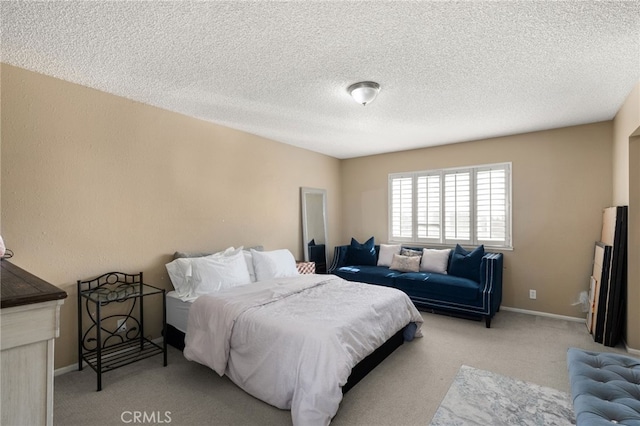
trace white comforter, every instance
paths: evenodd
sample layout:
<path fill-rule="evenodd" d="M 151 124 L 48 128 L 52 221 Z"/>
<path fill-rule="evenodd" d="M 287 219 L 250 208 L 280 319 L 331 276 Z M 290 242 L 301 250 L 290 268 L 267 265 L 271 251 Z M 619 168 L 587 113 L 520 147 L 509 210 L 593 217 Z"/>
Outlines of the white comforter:
<path fill-rule="evenodd" d="M 294 425 L 327 425 L 336 413 L 342 397 L 341 387 L 346 383 L 352 368 L 409 322 L 417 323 L 416 337 L 421 335 L 422 317 L 408 297 L 401 291 L 381 286 L 350 282 L 335 276 L 321 275 L 302 275 L 255 283 L 210 295 L 199 296 L 190 309 L 184 354 L 187 359 L 207 365 L 221 375 L 226 374 L 240 387 L 256 397 L 281 409 L 291 409 Z"/>

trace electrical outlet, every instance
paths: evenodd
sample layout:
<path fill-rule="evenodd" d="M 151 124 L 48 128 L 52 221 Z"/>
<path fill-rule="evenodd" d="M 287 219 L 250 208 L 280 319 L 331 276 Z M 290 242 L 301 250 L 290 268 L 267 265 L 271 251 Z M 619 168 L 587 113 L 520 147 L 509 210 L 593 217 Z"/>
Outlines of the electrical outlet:
<path fill-rule="evenodd" d="M 531 289 L 529 291 L 529 298 L 532 299 L 536 299 L 537 296 L 536 291 L 537 290 Z"/>
<path fill-rule="evenodd" d="M 125 332 L 127 328 L 125 319 L 121 319 L 117 320 L 117 328 L 116 332 L 119 333 Z"/>

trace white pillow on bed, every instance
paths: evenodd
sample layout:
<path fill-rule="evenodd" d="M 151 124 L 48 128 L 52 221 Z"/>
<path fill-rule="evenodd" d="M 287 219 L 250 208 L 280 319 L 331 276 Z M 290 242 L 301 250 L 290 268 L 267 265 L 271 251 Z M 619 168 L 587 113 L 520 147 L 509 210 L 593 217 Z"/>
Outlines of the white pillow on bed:
<path fill-rule="evenodd" d="M 190 289 L 189 279 L 192 273 L 191 262 L 192 258 L 178 258 L 165 265 L 173 286 L 178 296 L 185 297 L 189 295 Z"/>
<path fill-rule="evenodd" d="M 215 255 L 192 259 L 191 263 L 192 273 L 190 280 L 191 291 L 190 296 L 194 297 L 227 289 L 247 284 L 251 282 L 244 255 L 240 250 L 236 254 L 229 256 L 217 256 Z"/>
<path fill-rule="evenodd" d="M 253 257 L 250 250 L 243 250 L 243 256 L 244 254 L 246 264 L 250 278 L 251 282 L 255 282 L 257 281 L 255 271 L 253 264 Z"/>
<path fill-rule="evenodd" d="M 192 257 L 180 257 L 165 265 L 171 281 L 174 288 L 180 297 L 185 297 L 189 296 L 191 292 L 192 262 L 195 259 L 200 259 L 204 257 L 224 257 L 233 256 L 239 253 L 244 248 L 240 247 L 238 248 L 230 247 L 224 250 L 207 256 L 202 256 L 199 252 Z"/>
<path fill-rule="evenodd" d="M 263 281 L 275 278 L 295 276 L 299 275 L 294 257 L 290 251 L 286 249 L 260 252 L 252 249 L 251 253 L 257 281 Z"/>

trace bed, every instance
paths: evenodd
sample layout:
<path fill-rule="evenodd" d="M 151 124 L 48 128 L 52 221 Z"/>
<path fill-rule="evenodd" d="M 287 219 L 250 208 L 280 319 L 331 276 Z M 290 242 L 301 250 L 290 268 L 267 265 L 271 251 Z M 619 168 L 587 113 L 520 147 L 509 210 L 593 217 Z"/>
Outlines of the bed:
<path fill-rule="evenodd" d="M 233 286 L 188 298 L 176 291 L 167 295 L 167 329 L 165 333 L 168 343 L 180 348 L 184 344 L 184 356 L 188 359 L 208 366 L 221 375 L 226 375 L 237 385 L 250 394 L 281 409 L 290 409 L 294 425 L 327 425 L 337 411 L 343 394 L 374 366 L 403 342 L 421 334 L 422 317 L 404 293 L 394 289 L 347 281 L 332 275 L 303 275 L 273 276 L 261 274 L 257 269 L 256 280 L 244 285 Z"/>

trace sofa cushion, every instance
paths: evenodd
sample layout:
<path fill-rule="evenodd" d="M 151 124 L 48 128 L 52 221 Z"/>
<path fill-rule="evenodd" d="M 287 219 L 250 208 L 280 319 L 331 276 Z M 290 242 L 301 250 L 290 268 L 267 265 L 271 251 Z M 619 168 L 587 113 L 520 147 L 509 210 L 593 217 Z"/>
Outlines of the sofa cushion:
<path fill-rule="evenodd" d="M 416 256 L 406 256 L 395 254 L 394 253 L 392 262 L 389 268 L 390 269 L 403 272 L 418 272 L 420 263 L 420 257 Z"/>
<path fill-rule="evenodd" d="M 434 273 L 420 272 L 408 272 L 395 277 L 394 286 L 412 295 L 423 297 L 436 297 L 440 299 L 451 300 L 474 300 L 478 298 L 480 290 L 480 284 L 470 279 Z"/>
<path fill-rule="evenodd" d="M 346 266 L 339 268 L 332 273 L 350 281 L 356 281 L 387 286 L 392 288 L 393 284 L 394 278 L 402 274 L 401 272 L 390 270 L 389 268 L 383 267 L 364 265 L 360 265 L 356 266 Z"/>
<path fill-rule="evenodd" d="M 379 253 L 377 264 L 377 266 L 384 266 L 389 267 L 392 262 L 394 254 L 400 254 L 401 246 L 400 244 L 395 245 L 385 244 L 380 244 Z"/>
<path fill-rule="evenodd" d="M 400 255 L 405 256 L 414 256 L 421 257 L 422 255 L 422 250 L 407 248 L 403 247 L 401 250 Z"/>
<path fill-rule="evenodd" d="M 348 265 L 366 265 L 375 266 L 377 262 L 374 238 L 373 236 L 364 243 L 360 243 L 352 237 L 351 243 L 347 251 L 346 261 Z"/>
<path fill-rule="evenodd" d="M 449 258 L 451 253 L 451 249 L 430 249 L 424 248 L 423 251 L 420 267 L 420 272 L 434 272 L 442 274 L 447 274 L 447 267 L 449 262 Z"/>
<path fill-rule="evenodd" d="M 480 268 L 483 256 L 484 256 L 484 247 L 482 244 L 470 252 L 469 252 L 457 244 L 451 256 L 448 270 L 448 274 L 473 280 L 473 281 L 480 282 Z"/>

